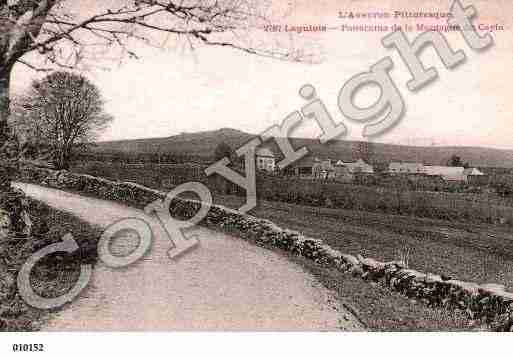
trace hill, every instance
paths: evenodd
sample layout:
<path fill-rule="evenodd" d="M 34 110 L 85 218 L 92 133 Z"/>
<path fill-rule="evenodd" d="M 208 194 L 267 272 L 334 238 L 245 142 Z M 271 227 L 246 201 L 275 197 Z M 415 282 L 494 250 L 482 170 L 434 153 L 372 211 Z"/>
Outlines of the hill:
<path fill-rule="evenodd" d="M 224 128 L 214 131 L 210 131 L 190 133 L 183 133 L 175 136 L 160 138 L 141 139 L 101 142 L 96 143 L 95 152 L 106 153 L 113 153 L 117 152 L 128 153 L 164 153 L 185 154 L 193 156 L 206 157 L 211 157 L 216 147 L 219 143 L 224 142 L 235 148 L 255 136 L 234 129 Z"/>
<path fill-rule="evenodd" d="M 217 145 L 222 142 L 229 144 L 234 149 L 253 138 L 255 135 L 229 128 L 223 128 L 218 130 L 190 133 L 184 133 L 169 137 L 102 142 L 98 142 L 95 152 L 106 153 L 160 153 L 185 154 L 196 157 L 211 158 Z M 469 162 L 471 166 L 484 167 L 513 168 L 513 150 L 505 150 L 481 147 L 436 146 L 426 147 L 395 145 L 382 143 L 373 143 L 365 146 L 373 162 L 389 162 L 393 161 L 416 162 L 433 165 L 445 165 L 452 155 L 459 155 L 464 162 Z M 303 146 L 308 147 L 312 155 L 321 158 L 341 159 L 346 161 L 358 159 L 361 153 L 358 149 L 363 147 L 362 142 L 338 140 L 322 145 L 316 139 L 294 138 L 290 142 L 297 148 Z M 269 146 L 279 153 L 274 142 L 270 142 Z"/>

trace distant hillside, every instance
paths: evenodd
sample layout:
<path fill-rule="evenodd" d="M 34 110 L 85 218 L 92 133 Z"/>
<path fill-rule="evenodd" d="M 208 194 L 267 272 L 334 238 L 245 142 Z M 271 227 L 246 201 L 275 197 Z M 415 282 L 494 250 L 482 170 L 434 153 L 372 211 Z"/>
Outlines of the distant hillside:
<path fill-rule="evenodd" d="M 98 142 L 95 151 L 107 153 L 119 152 L 128 153 L 168 153 L 185 154 L 193 156 L 211 157 L 215 148 L 219 143 L 224 142 L 229 144 L 233 149 L 253 137 L 253 135 L 232 129 L 224 128 L 219 130 L 191 133 L 183 133 L 179 135 L 162 138 L 156 138 L 129 140 L 102 142 Z"/>
<path fill-rule="evenodd" d="M 225 142 L 235 149 L 255 136 L 235 129 L 225 128 L 219 130 L 191 133 L 183 133 L 172 137 L 101 142 L 97 143 L 96 152 L 107 153 L 121 152 L 126 153 L 161 153 L 184 154 L 207 158 L 211 158 L 216 147 L 220 142 Z M 480 147 L 435 146 L 429 147 L 403 146 L 372 142 L 369 153 L 373 162 L 387 162 L 394 161 L 417 162 L 434 165 L 444 165 L 453 154 L 461 157 L 462 161 L 467 162 L 476 167 L 494 167 L 513 168 L 513 150 L 504 150 Z M 346 161 L 355 160 L 359 157 L 358 149 L 361 143 L 357 141 L 334 141 L 324 146 L 314 139 L 295 138 L 290 141 L 296 147 L 307 146 L 313 156 L 324 158 L 341 159 Z M 279 153 L 275 144 L 271 142 L 269 146 Z"/>

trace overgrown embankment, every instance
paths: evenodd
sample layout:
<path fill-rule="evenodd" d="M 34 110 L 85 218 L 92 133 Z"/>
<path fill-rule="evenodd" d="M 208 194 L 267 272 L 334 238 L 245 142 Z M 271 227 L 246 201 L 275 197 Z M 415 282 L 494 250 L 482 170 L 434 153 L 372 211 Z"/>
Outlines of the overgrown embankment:
<path fill-rule="evenodd" d="M 27 305 L 18 293 L 16 282 L 18 272 L 28 258 L 39 250 L 53 243 L 59 242 L 65 234 L 71 233 L 81 249 L 74 254 L 58 253 L 47 256 L 34 267 L 31 277 L 31 283 L 36 293 L 44 297 L 51 298 L 67 292 L 70 288 L 74 286 L 79 274 L 80 263 L 95 263 L 97 258 L 96 251 L 96 245 L 100 235 L 100 230 L 69 214 L 54 209 L 41 202 L 27 198 L 29 212 L 32 223 L 32 232 L 30 236 L 18 236 L 10 235 L 0 243 L 0 331 L 33 331 L 38 330 L 50 311 L 33 308 Z"/>

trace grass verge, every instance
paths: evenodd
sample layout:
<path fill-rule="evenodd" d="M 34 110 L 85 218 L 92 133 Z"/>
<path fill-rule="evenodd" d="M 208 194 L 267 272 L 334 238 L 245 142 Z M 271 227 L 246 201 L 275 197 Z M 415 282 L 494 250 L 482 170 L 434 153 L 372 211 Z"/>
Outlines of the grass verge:
<path fill-rule="evenodd" d="M 66 292 L 74 286 L 80 272 L 80 263 L 95 263 L 97 258 L 96 249 L 96 244 L 100 236 L 100 229 L 96 228 L 72 215 L 54 209 L 38 201 L 29 199 L 29 211 L 35 227 L 41 230 L 36 234 L 27 238 L 9 238 L 0 244 L 0 271 L 5 283 L 11 283 L 9 290 L 3 285 L 2 301 L 0 305 L 0 331 L 38 331 L 51 313 L 62 309 L 46 310 L 34 308 L 26 304 L 17 292 L 15 283 L 17 274 L 23 264 L 30 256 L 47 245 L 61 241 L 64 234 L 71 233 L 81 249 L 71 255 L 64 253 L 55 253 L 44 258 L 36 264 L 31 275 L 31 283 L 36 293 L 44 297 L 51 298 Z"/>

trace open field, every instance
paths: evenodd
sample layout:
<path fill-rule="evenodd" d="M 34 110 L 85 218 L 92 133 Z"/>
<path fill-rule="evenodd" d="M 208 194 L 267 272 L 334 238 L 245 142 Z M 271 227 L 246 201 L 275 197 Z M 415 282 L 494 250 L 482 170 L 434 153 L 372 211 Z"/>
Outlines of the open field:
<path fill-rule="evenodd" d="M 454 193 L 420 191 L 366 186 L 361 185 L 294 178 L 284 178 L 273 176 L 258 176 L 257 181 L 257 191 L 259 198 L 266 200 L 294 204 L 353 210 L 427 218 L 474 223 L 500 223 L 513 225 L 513 209 L 510 198 L 503 198 L 490 194 Z M 73 172 L 85 173 L 110 179 L 136 182 L 152 188 L 170 189 L 177 185 L 189 181 L 197 181 L 205 183 L 213 192 L 224 193 L 228 191 L 243 196 L 245 192 L 226 182 L 220 182 L 211 177 L 205 176 L 200 165 L 180 164 L 175 165 L 102 163 L 98 162 L 86 162 L 74 167 Z"/>
<path fill-rule="evenodd" d="M 368 212 L 314 207 L 265 201 L 259 201 L 258 207 L 250 213 L 256 216 L 269 219 L 284 227 L 296 230 L 313 237 L 320 238 L 331 246 L 345 253 L 356 253 L 386 261 L 401 259 L 407 260 L 410 267 L 423 271 L 444 274 L 461 280 L 474 281 L 480 283 L 501 283 L 513 289 L 513 234 L 507 229 L 500 226 L 471 224 L 452 221 L 433 220 L 394 215 L 386 215 Z M 214 195 L 214 202 L 235 208 L 240 205 L 241 199 L 235 196 Z"/>

